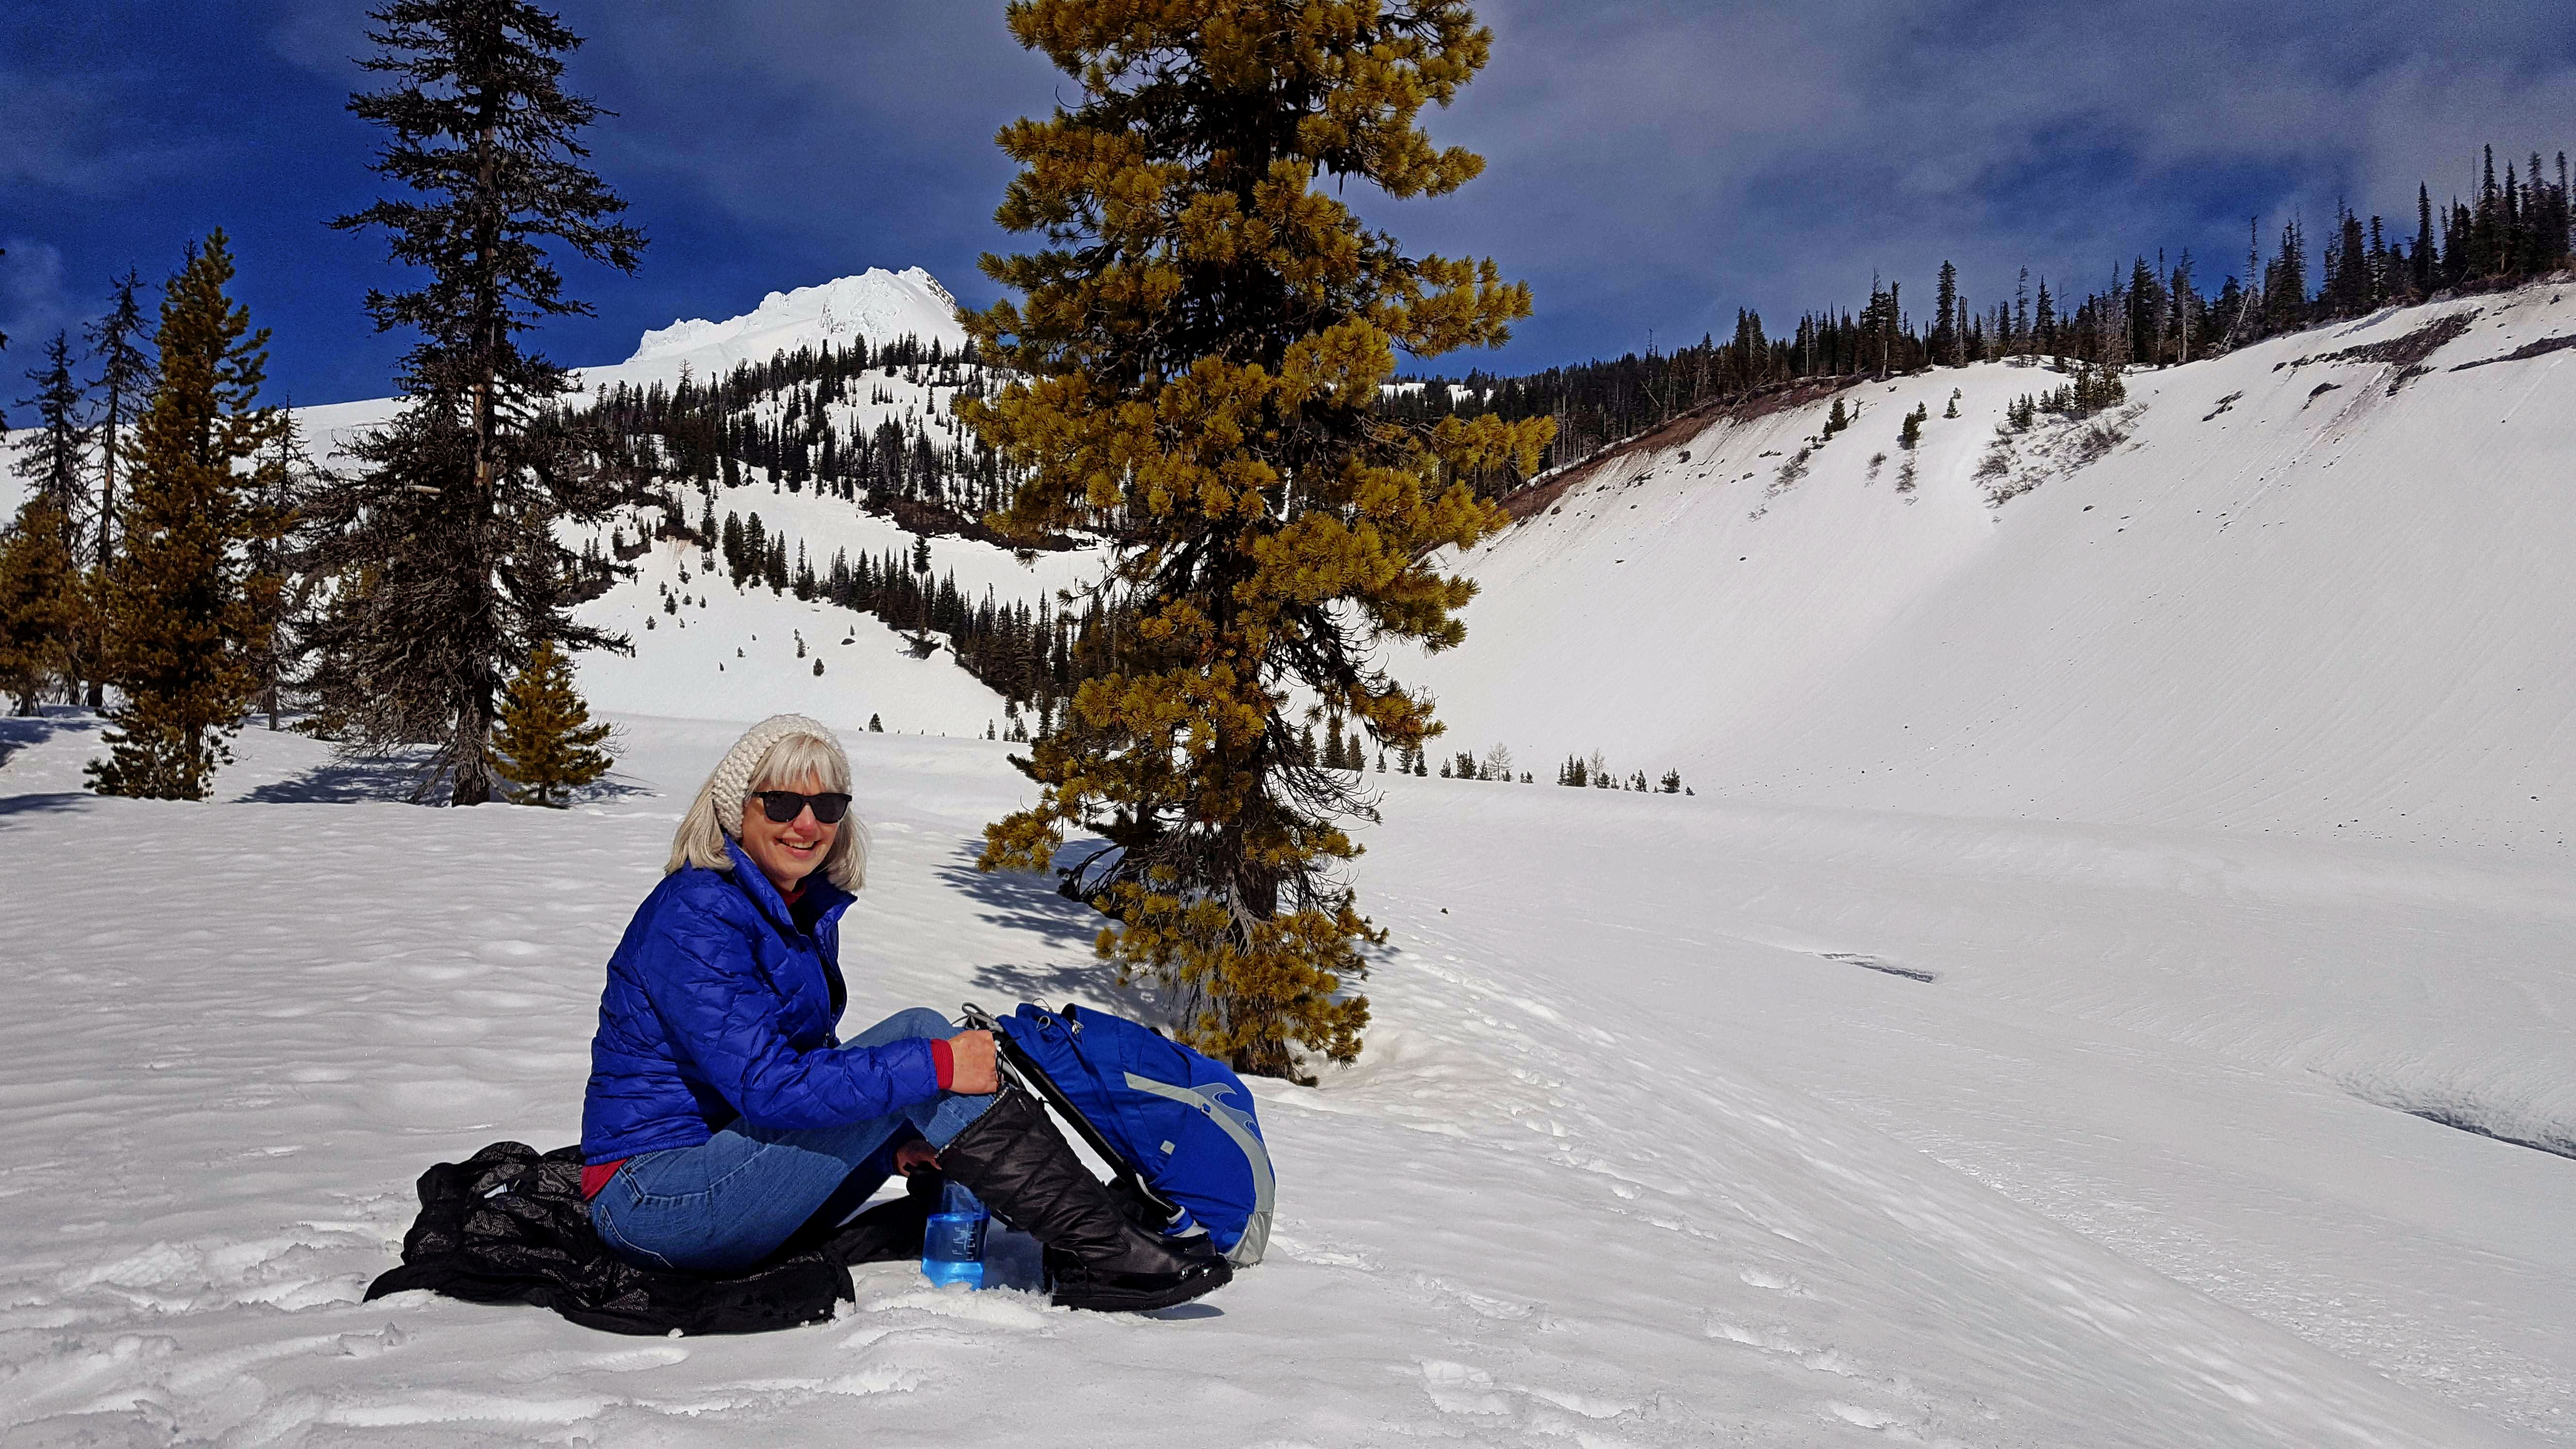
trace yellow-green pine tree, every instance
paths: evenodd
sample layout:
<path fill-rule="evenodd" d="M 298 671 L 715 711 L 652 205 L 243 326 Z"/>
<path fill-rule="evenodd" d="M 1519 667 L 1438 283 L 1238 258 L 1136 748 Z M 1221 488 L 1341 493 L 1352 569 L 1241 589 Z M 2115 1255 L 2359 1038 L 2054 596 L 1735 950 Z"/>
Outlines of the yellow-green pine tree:
<path fill-rule="evenodd" d="M 613 766 L 613 758 L 598 747 L 608 742 L 613 727 L 589 722 L 586 705 L 575 689 L 570 662 L 548 641 L 533 650 L 526 666 L 506 689 L 493 744 L 504 777 L 522 787 L 508 796 L 515 803 L 564 808 L 570 793 L 601 778 Z"/>
<path fill-rule="evenodd" d="M 226 235 L 218 228 L 169 282 L 159 311 L 157 384 L 128 444 L 128 487 L 121 520 L 124 548 L 105 573 L 102 603 L 106 677 L 124 696 L 108 706 L 110 758 L 90 765 L 93 788 L 102 794 L 202 800 L 244 715 L 255 680 L 249 655 L 260 612 L 245 590 L 247 544 L 278 526 L 255 501 L 262 484 L 255 461 L 278 427 L 275 410 L 256 406 L 269 332 L 250 330 L 248 316 L 227 294 L 234 270 Z"/>
<path fill-rule="evenodd" d="M 1043 249 L 984 261 L 986 274 L 1020 295 L 966 320 L 985 354 L 1026 378 L 989 401 L 961 400 L 958 412 L 1026 478 L 997 527 L 1022 536 L 1078 525 L 1118 540 L 1117 605 L 1130 614 L 1112 673 L 1082 683 L 1061 725 L 1035 745 L 1024 768 L 1044 788 L 1038 803 L 989 827 L 983 867 L 1045 869 L 1068 828 L 1101 825 L 1126 851 L 1091 899 L 1116 920 L 1098 946 L 1123 972 L 1166 988 L 1186 1039 L 1246 1071 L 1297 1077 L 1306 1058 L 1354 1059 L 1367 1018 L 1361 945 L 1375 938 L 1339 868 L 1359 853 L 1338 822 L 1371 810 L 1353 777 L 1299 759 L 1295 701 L 1343 714 L 1383 748 L 1409 750 L 1437 731 L 1429 705 L 1376 664 L 1382 641 L 1455 646 L 1472 585 L 1433 566 L 1434 550 L 1469 545 L 1504 521 L 1467 481 L 1534 467 L 1552 425 L 1452 418 L 1414 429 L 1376 415 L 1398 349 L 1418 359 L 1503 341 L 1530 301 L 1487 262 L 1408 256 L 1393 236 L 1366 228 L 1338 196 L 1352 182 L 1400 199 L 1450 193 L 1482 170 L 1471 152 L 1436 148 L 1414 122 L 1424 104 L 1446 105 L 1486 61 L 1491 40 L 1462 0 L 1014 0 L 1010 29 L 1075 80 L 1079 104 L 1005 128 L 998 143 L 1020 165 L 997 219 Z"/>
<path fill-rule="evenodd" d="M 72 645 L 82 614 L 80 577 L 63 539 L 67 530 L 63 512 L 49 496 L 40 493 L 30 499 L 0 537 L 0 689 L 16 695 L 18 715 L 33 715 L 46 684 L 69 671 Z"/>

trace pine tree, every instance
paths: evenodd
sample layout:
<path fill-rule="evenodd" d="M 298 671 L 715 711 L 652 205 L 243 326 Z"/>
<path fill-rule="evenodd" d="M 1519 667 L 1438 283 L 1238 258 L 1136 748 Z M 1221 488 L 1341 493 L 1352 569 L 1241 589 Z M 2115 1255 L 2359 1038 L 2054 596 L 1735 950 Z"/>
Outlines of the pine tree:
<path fill-rule="evenodd" d="M 51 545 L 32 549 L 24 561 L 31 580 L 51 577 L 56 568 L 67 570 L 60 581 L 41 586 L 48 605 L 29 609 L 12 622 L 18 627 L 34 628 L 45 619 L 49 634 L 13 637 L 13 643 L 30 658 L 47 659 L 50 672 L 63 675 L 67 702 L 79 698 L 78 681 L 97 678 L 98 647 L 81 578 L 81 514 L 88 499 L 84 476 L 91 431 L 83 421 L 84 392 L 73 374 L 68 334 L 59 331 L 47 342 L 44 365 L 24 374 L 35 386 L 35 395 L 19 403 L 36 411 L 37 425 L 14 440 L 16 474 L 30 485 L 31 503 L 41 503 L 55 536 Z"/>
<path fill-rule="evenodd" d="M 89 593 L 98 594 L 104 573 L 116 553 L 113 530 L 120 513 L 118 482 L 127 432 L 154 385 L 151 356 L 142 344 L 148 337 L 148 324 L 139 296 L 144 285 L 138 272 L 132 270 L 112 283 L 112 300 L 108 311 L 85 329 L 85 339 L 100 370 L 93 384 L 98 398 L 95 438 L 100 474 Z M 86 704 L 94 710 L 103 705 L 101 680 L 91 678 Z"/>
<path fill-rule="evenodd" d="M 1964 318 L 1960 314 L 1960 301 L 1956 266 L 1945 259 L 1939 272 L 1936 290 L 1936 323 L 1929 343 L 1934 361 L 1946 365 L 1959 365 L 1960 340 L 1963 333 Z"/>
<path fill-rule="evenodd" d="M 506 690 L 492 744 L 504 776 L 522 788 L 509 793 L 511 802 L 564 809 L 572 792 L 595 782 L 613 766 L 614 758 L 600 748 L 611 738 L 612 726 L 590 722 L 586 705 L 575 689 L 571 662 L 556 651 L 551 641 L 542 641 L 531 651 L 527 664 Z"/>
<path fill-rule="evenodd" d="M 449 779 L 451 804 L 482 804 L 496 787 L 489 743 L 503 681 L 544 640 L 564 649 L 629 648 L 624 638 L 575 623 L 571 610 L 606 586 L 608 573 L 559 542 L 558 523 L 595 523 L 633 491 L 607 448 L 545 405 L 570 388 L 561 368 L 522 346 L 521 336 L 545 318 L 590 315 L 588 305 L 566 297 L 548 245 L 631 275 L 645 238 L 617 218 L 625 204 L 585 166 L 580 135 L 600 114 L 596 104 L 562 90 L 563 56 L 582 40 L 528 0 L 389 0 L 371 13 L 378 52 L 361 65 L 395 80 L 387 89 L 352 96 L 349 110 L 387 135 L 373 169 L 412 192 L 336 219 L 335 229 L 382 228 L 393 259 L 428 274 L 413 291 L 369 294 L 367 307 L 379 331 L 412 330 L 420 338 L 403 359 L 403 414 L 349 450 L 369 467 L 314 499 L 318 562 L 339 578 L 331 609 L 315 627 L 313 685 L 347 745 L 378 749 L 416 740 L 435 743 L 418 795 Z"/>
<path fill-rule="evenodd" d="M 239 727 L 253 687 L 249 639 L 258 623 L 245 587 L 247 545 L 274 527 L 255 501 L 264 465 L 251 467 L 277 434 L 276 410 L 257 406 L 269 332 L 250 330 L 248 314 L 227 295 L 234 271 L 226 235 L 217 229 L 164 289 L 157 334 L 157 383 L 130 442 L 122 550 L 105 573 L 102 603 L 105 673 L 124 698 L 108 709 L 110 757 L 89 766 L 94 789 L 103 794 L 202 800 L 215 770 L 230 759 L 227 740 Z"/>
<path fill-rule="evenodd" d="M 68 644 L 81 615 L 79 577 L 63 544 L 67 521 L 47 494 L 32 495 L 0 536 L 0 689 L 16 696 L 15 712 L 23 717 L 35 714 L 47 683 L 69 672 Z"/>
<path fill-rule="evenodd" d="M 253 708 L 266 716 L 268 729 L 277 731 L 313 622 L 314 601 L 328 577 L 309 565 L 310 531 L 304 512 L 307 500 L 336 480 L 312 458 L 304 442 L 302 428 L 290 408 L 280 408 L 273 442 L 249 484 L 259 525 L 246 547 L 245 599 L 249 609 L 248 655 L 254 682 Z"/>
<path fill-rule="evenodd" d="M 1022 376 L 992 400 L 961 399 L 958 414 L 1025 479 L 996 526 L 1021 538 L 1089 523 L 1121 542 L 1113 584 L 1135 615 L 1118 673 L 1082 682 L 1064 724 L 1030 753 L 1041 801 L 989 828 L 982 866 L 1046 869 L 1063 834 L 1106 811 L 1123 854 L 1115 879 L 1096 897 L 1119 924 L 1102 933 L 1102 954 L 1171 991 L 1184 1039 L 1252 1073 L 1298 1076 L 1298 1050 L 1354 1060 L 1368 1004 L 1344 988 L 1366 972 L 1357 945 L 1378 938 L 1334 867 L 1358 853 L 1335 820 L 1367 809 L 1354 783 L 1303 763 L 1286 703 L 1294 690 L 1344 713 L 1381 744 L 1416 745 L 1434 729 L 1427 703 L 1373 666 L 1369 644 L 1382 638 L 1454 646 L 1471 586 L 1426 562 L 1436 547 L 1471 543 L 1503 521 L 1463 480 L 1506 465 L 1533 472 L 1552 427 L 1485 416 L 1407 427 L 1374 417 L 1398 347 L 1419 358 L 1503 341 L 1530 303 L 1488 263 L 1405 256 L 1393 236 L 1367 230 L 1334 193 L 1354 180 L 1396 198 L 1451 193 L 1482 169 L 1470 152 L 1435 149 L 1413 123 L 1424 103 L 1446 104 L 1486 61 L 1491 41 L 1463 0 L 1013 0 L 1012 33 L 1076 80 L 1078 104 L 1004 129 L 999 143 L 1021 166 L 997 218 L 1008 231 L 1043 233 L 1048 250 L 986 261 L 988 276 L 1021 295 L 966 319 L 979 351 Z"/>

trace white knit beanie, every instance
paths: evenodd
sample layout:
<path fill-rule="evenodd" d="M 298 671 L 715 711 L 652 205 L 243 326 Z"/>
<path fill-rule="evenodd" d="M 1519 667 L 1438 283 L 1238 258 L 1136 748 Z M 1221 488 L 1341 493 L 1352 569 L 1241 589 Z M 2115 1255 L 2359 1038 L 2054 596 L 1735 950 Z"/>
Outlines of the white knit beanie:
<path fill-rule="evenodd" d="M 812 718 L 794 714 L 780 714 L 760 722 L 742 735 L 712 773 L 709 786 L 718 823 L 730 839 L 741 840 L 745 805 L 756 771 L 774 746 L 797 735 L 811 736 L 828 745 L 834 754 L 847 759 L 839 741 L 830 729 Z"/>

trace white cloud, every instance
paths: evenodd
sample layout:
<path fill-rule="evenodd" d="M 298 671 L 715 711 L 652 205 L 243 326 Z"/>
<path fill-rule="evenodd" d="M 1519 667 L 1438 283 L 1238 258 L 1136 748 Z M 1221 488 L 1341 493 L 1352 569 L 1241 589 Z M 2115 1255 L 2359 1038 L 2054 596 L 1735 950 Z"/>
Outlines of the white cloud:
<path fill-rule="evenodd" d="M 57 246 L 19 236 L 0 242 L 0 303 L 0 334 L 9 338 L 9 358 L 32 357 L 54 331 L 74 325 L 79 319 L 66 287 L 64 259 Z M 22 372 L 27 364 L 6 368 L 7 373 Z"/>

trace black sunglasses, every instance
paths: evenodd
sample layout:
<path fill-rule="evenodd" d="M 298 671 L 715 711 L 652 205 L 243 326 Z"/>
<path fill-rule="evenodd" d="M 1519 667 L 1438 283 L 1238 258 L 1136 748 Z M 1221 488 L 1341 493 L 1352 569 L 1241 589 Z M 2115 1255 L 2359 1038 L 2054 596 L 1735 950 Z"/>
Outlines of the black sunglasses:
<path fill-rule="evenodd" d="M 794 821 L 809 805 L 817 822 L 826 825 L 835 825 L 843 819 L 853 798 L 846 793 L 825 793 L 809 795 L 783 790 L 755 791 L 765 817 L 773 823 L 785 824 Z"/>

